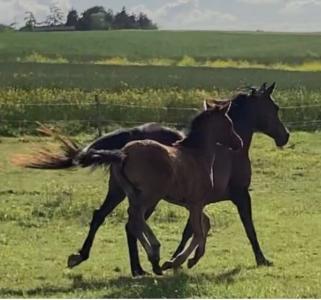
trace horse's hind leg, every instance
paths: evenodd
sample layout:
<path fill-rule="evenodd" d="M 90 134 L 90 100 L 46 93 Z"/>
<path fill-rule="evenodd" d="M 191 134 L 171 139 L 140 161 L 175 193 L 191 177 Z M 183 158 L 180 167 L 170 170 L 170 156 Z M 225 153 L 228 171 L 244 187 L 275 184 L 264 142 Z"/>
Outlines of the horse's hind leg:
<path fill-rule="evenodd" d="M 127 223 L 125 229 L 126 227 L 127 245 L 128 243 L 129 256 L 131 268 L 131 270 L 133 277 L 140 276 L 147 274 L 143 269 L 140 264 L 138 248 L 137 242 L 137 238 L 132 234 L 128 227 L 128 223 Z M 145 214 L 145 220 L 149 220 L 148 219 L 154 211 L 155 207 L 151 207 L 153 208 L 148 209 L 146 213 Z"/>
<path fill-rule="evenodd" d="M 101 225 L 104 221 L 106 217 L 113 211 L 115 207 L 125 199 L 125 193 L 119 185 L 114 177 L 112 170 L 110 174 L 109 186 L 109 190 L 105 200 L 99 209 L 95 209 L 90 225 L 90 229 L 81 249 L 78 253 L 70 255 L 68 259 L 68 267 L 72 268 L 78 265 L 89 258 L 90 252 L 96 233 Z"/>
<path fill-rule="evenodd" d="M 137 238 L 141 243 L 147 254 L 148 258 L 151 263 L 153 267 L 153 272 L 158 275 L 162 275 L 162 271 L 159 265 L 160 257 L 160 244 L 156 237 L 151 229 L 145 221 L 145 217 L 144 210 L 139 206 L 130 205 L 129 210 L 129 220 L 126 226 L 127 230 Z"/>
<path fill-rule="evenodd" d="M 240 217 L 248 238 L 250 240 L 251 244 L 256 260 L 258 266 L 263 265 L 267 266 L 271 266 L 273 263 L 266 259 L 261 249 L 257 238 L 252 216 L 251 198 L 247 188 L 241 189 L 233 189 L 231 193 L 231 199 L 237 207 Z"/>

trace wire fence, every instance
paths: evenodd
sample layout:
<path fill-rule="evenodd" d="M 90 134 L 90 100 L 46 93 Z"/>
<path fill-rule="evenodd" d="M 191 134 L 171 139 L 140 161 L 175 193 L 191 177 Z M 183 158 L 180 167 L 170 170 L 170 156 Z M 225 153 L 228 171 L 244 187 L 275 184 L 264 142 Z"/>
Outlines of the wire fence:
<path fill-rule="evenodd" d="M 0 104 L 0 123 L 2 129 L 0 133 L 4 134 L 15 129 L 22 133 L 31 133 L 35 128 L 37 122 L 57 124 L 66 128 L 75 133 L 83 131 L 89 128 L 96 130 L 100 136 L 105 128 L 119 125 L 122 126 L 132 126 L 150 122 L 156 122 L 180 128 L 184 127 L 199 110 L 194 107 L 153 107 L 141 105 L 132 105 L 101 103 L 97 95 L 93 102 L 77 103 L 51 103 L 47 104 L 39 103 L 15 104 Z M 296 130 L 304 130 L 309 131 L 321 129 L 321 104 L 313 104 L 311 105 L 299 105 L 283 106 L 280 111 L 282 120 L 289 129 Z"/>

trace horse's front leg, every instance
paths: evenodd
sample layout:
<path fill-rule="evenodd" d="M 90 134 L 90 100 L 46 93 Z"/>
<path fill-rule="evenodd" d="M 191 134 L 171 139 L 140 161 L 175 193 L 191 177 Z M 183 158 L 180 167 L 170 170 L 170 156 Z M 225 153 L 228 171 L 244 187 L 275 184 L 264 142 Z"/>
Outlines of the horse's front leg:
<path fill-rule="evenodd" d="M 248 238 L 250 241 L 256 260 L 258 266 L 264 265 L 267 266 L 271 266 L 273 263 L 266 259 L 262 251 L 258 241 L 253 221 L 252 216 L 251 198 L 247 188 L 243 188 L 239 189 L 235 188 L 231 192 L 231 199 L 236 206 L 237 206 L 238 212 L 245 230 Z"/>
<path fill-rule="evenodd" d="M 194 206 L 189 208 L 190 214 L 189 218 L 193 234 L 192 239 L 188 247 L 186 248 L 173 259 L 169 261 L 167 261 L 163 264 L 162 269 L 165 270 L 171 268 L 175 269 L 182 265 L 187 259 L 192 252 L 197 248 L 199 248 L 200 254 L 204 253 L 205 249 L 205 234 L 203 230 L 203 224 L 202 218 L 203 216 L 202 211 L 202 207 L 198 206 Z"/>
<path fill-rule="evenodd" d="M 188 268 L 192 268 L 193 266 L 197 264 L 200 259 L 205 253 L 205 249 L 207 238 L 208 233 L 210 229 L 210 220 L 208 216 L 204 213 L 203 214 L 203 219 L 202 217 L 203 225 L 204 243 L 201 247 L 199 247 L 196 249 L 194 257 L 188 260 Z"/>
<path fill-rule="evenodd" d="M 181 240 L 179 245 L 172 256 L 171 260 L 172 260 L 179 254 L 183 251 L 188 241 L 192 236 L 193 235 L 193 231 L 190 223 L 190 219 L 188 219 L 188 220 L 183 231 Z"/>
<path fill-rule="evenodd" d="M 190 219 L 188 219 L 188 220 L 183 231 L 181 241 L 179 245 L 172 256 L 172 260 L 180 253 L 182 252 L 186 245 L 186 244 L 193 234 L 193 231 L 190 223 Z M 203 219 L 205 223 L 204 226 L 206 232 L 206 236 L 210 228 L 210 221 L 208 217 L 204 212 Z"/>
<path fill-rule="evenodd" d="M 109 190 L 104 202 L 103 203 L 100 208 L 94 211 L 92 219 L 90 225 L 90 229 L 81 249 L 80 249 L 78 253 L 73 254 L 69 256 L 68 261 L 68 267 L 72 268 L 78 265 L 89 258 L 90 252 L 96 233 L 106 218 L 115 208 L 120 203 L 125 199 L 125 194 L 121 187 L 119 186 L 111 172 L 109 183 Z"/>

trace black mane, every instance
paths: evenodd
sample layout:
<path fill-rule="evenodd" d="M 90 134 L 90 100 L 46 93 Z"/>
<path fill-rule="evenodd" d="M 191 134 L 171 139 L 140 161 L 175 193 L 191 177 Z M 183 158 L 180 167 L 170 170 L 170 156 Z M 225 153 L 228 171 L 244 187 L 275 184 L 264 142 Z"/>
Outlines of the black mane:
<path fill-rule="evenodd" d="M 202 111 L 195 117 L 193 119 L 190 124 L 190 125 L 187 130 L 186 137 L 183 139 L 177 142 L 176 145 L 180 145 L 186 147 L 190 147 L 192 148 L 199 147 L 202 140 L 202 126 L 201 126 L 207 117 L 208 117 L 209 111 Z"/>

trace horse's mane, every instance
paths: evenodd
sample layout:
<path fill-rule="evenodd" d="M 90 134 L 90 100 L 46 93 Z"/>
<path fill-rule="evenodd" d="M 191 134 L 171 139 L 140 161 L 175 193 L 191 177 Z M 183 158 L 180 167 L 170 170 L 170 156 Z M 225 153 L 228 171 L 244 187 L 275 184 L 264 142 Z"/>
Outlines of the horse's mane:
<path fill-rule="evenodd" d="M 175 144 L 175 145 L 179 145 L 187 147 L 193 147 L 191 148 L 197 147 L 199 146 L 202 139 L 202 127 L 201 125 L 211 112 L 209 111 L 211 110 L 206 110 L 201 112 L 196 115 L 191 122 L 189 127 L 187 130 L 186 137 L 176 143 Z M 231 100 L 218 100 L 210 99 L 213 104 L 223 106 L 230 104 Z"/>
<path fill-rule="evenodd" d="M 244 109 L 246 101 L 252 95 L 259 93 L 259 89 L 254 87 L 246 87 L 248 88 L 243 88 L 240 92 L 236 93 L 231 99 L 209 99 L 209 101 L 216 105 L 227 105 L 231 102 L 231 107 L 229 111 L 229 115 L 231 116 L 236 114 L 240 115 L 244 113 Z M 190 147 L 197 147 L 199 144 L 201 138 L 200 125 L 207 116 L 206 111 L 202 111 L 192 120 L 189 126 L 186 131 L 186 137 L 175 144 Z"/>

